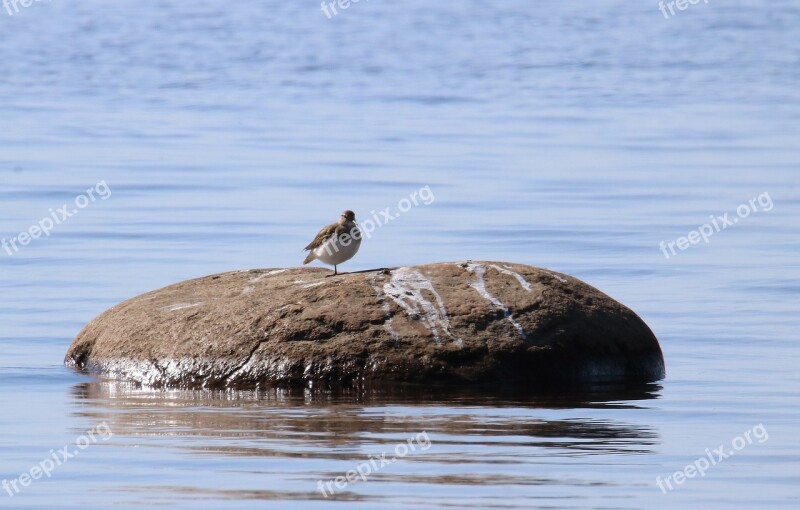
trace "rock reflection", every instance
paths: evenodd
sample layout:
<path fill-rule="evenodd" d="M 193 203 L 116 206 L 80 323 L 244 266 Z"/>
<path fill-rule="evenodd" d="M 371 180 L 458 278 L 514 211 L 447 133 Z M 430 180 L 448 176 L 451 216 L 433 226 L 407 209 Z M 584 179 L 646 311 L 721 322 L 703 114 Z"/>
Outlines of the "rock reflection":
<path fill-rule="evenodd" d="M 527 395 L 491 392 L 418 389 L 368 389 L 334 392 L 306 389 L 277 389 L 258 391 L 153 390 L 115 382 L 93 381 L 73 387 L 75 413 L 91 422 L 106 422 L 114 432 L 117 447 L 147 446 L 152 457 L 177 456 L 200 472 L 192 483 L 154 488 L 135 484 L 118 488 L 129 496 L 157 491 L 179 499 L 199 497 L 219 499 L 310 500 L 324 499 L 317 489 L 317 480 L 332 480 L 371 456 L 388 450 L 425 430 L 436 447 L 371 475 L 368 484 L 354 483 L 329 498 L 353 501 L 380 501 L 397 496 L 399 486 L 411 488 L 421 497 L 421 487 L 485 487 L 510 486 L 588 487 L 610 483 L 596 477 L 550 477 L 546 464 L 569 464 L 571 457 L 637 455 L 650 454 L 659 437 L 652 427 L 615 420 L 615 413 L 643 409 L 648 399 L 656 398 L 661 387 L 652 384 L 633 387 L 577 389 L 559 394 Z M 517 495 L 511 500 L 479 499 L 461 502 L 486 506 L 524 507 L 532 502 Z M 238 475 L 230 490 L 213 466 L 221 461 Z M 417 500 L 412 495 L 408 501 L 438 506 L 427 497 Z M 453 504 L 455 492 L 437 504 L 444 506 Z M 205 469 L 197 455 L 215 459 Z M 375 484 L 388 484 L 376 493 Z"/>

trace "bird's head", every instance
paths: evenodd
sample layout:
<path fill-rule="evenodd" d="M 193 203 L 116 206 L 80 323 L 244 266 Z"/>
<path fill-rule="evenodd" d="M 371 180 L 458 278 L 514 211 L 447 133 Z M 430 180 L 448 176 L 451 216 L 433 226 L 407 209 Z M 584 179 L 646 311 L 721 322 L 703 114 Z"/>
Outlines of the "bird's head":
<path fill-rule="evenodd" d="M 346 210 L 342 213 L 340 218 L 342 222 L 355 222 L 355 213 L 350 210 Z"/>

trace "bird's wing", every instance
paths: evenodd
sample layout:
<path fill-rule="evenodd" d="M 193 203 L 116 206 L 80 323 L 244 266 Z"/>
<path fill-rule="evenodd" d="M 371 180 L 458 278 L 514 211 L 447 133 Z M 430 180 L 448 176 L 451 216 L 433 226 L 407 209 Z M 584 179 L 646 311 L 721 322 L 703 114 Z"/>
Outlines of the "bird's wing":
<path fill-rule="evenodd" d="M 337 232 L 337 227 L 340 226 L 336 223 L 327 226 L 320 230 L 315 239 L 304 248 L 304 250 L 312 250 L 319 247 L 333 235 Z"/>

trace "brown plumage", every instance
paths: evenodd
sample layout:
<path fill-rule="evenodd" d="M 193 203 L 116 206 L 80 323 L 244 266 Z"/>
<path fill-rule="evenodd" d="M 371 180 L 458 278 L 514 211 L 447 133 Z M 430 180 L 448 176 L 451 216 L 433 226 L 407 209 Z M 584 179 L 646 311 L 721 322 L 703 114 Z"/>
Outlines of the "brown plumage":
<path fill-rule="evenodd" d="M 304 251 L 311 251 L 303 262 L 304 265 L 309 263 L 315 259 L 315 256 L 313 250 L 319 247 L 333 235 L 340 235 L 346 232 L 346 228 L 342 225 L 338 223 L 333 223 L 321 229 L 313 241 L 304 248 Z"/>

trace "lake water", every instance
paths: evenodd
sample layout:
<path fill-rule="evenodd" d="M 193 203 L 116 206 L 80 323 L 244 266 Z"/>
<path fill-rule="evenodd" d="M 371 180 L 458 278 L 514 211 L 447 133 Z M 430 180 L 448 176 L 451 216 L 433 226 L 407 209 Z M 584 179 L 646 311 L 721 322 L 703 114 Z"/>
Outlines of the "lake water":
<path fill-rule="evenodd" d="M 17 481 L 19 491 L 0 489 L 0 507 L 17 509 L 254 508 L 519 508 L 600 509 L 800 507 L 800 343 L 800 223 L 800 1 L 702 1 L 665 18 L 654 0 L 590 2 L 362 1 L 327 17 L 317 2 L 51 1 L 0 14 L 0 236 L 18 241 L 0 254 L 0 480 Z M 126 298 L 188 278 L 237 269 L 299 265 L 303 246 L 344 208 L 355 209 L 362 222 L 388 207 L 396 219 L 376 229 L 344 270 L 466 259 L 504 260 L 543 266 L 583 279 L 638 311 L 662 342 L 668 378 L 646 387 L 548 394 L 490 394 L 434 388 L 414 393 L 267 391 L 257 393 L 148 390 L 82 376 L 62 366 L 63 355 L 75 334 L 93 317 Z M 399 444 L 414 450 L 326 497 L 317 487 L 381 455 L 403 453 Z M 16 237 L 46 218 L 57 218 L 49 235 L 30 240 Z M 47 459 L 62 462 L 24 488 L 19 478 Z M 433 199 L 398 215 L 403 199 L 427 186 Z M 714 230 L 707 242 L 677 241 L 707 222 Z M 717 231 L 712 223 L 727 212 L 729 224 Z M 62 461 L 64 448 L 80 454 Z"/>

